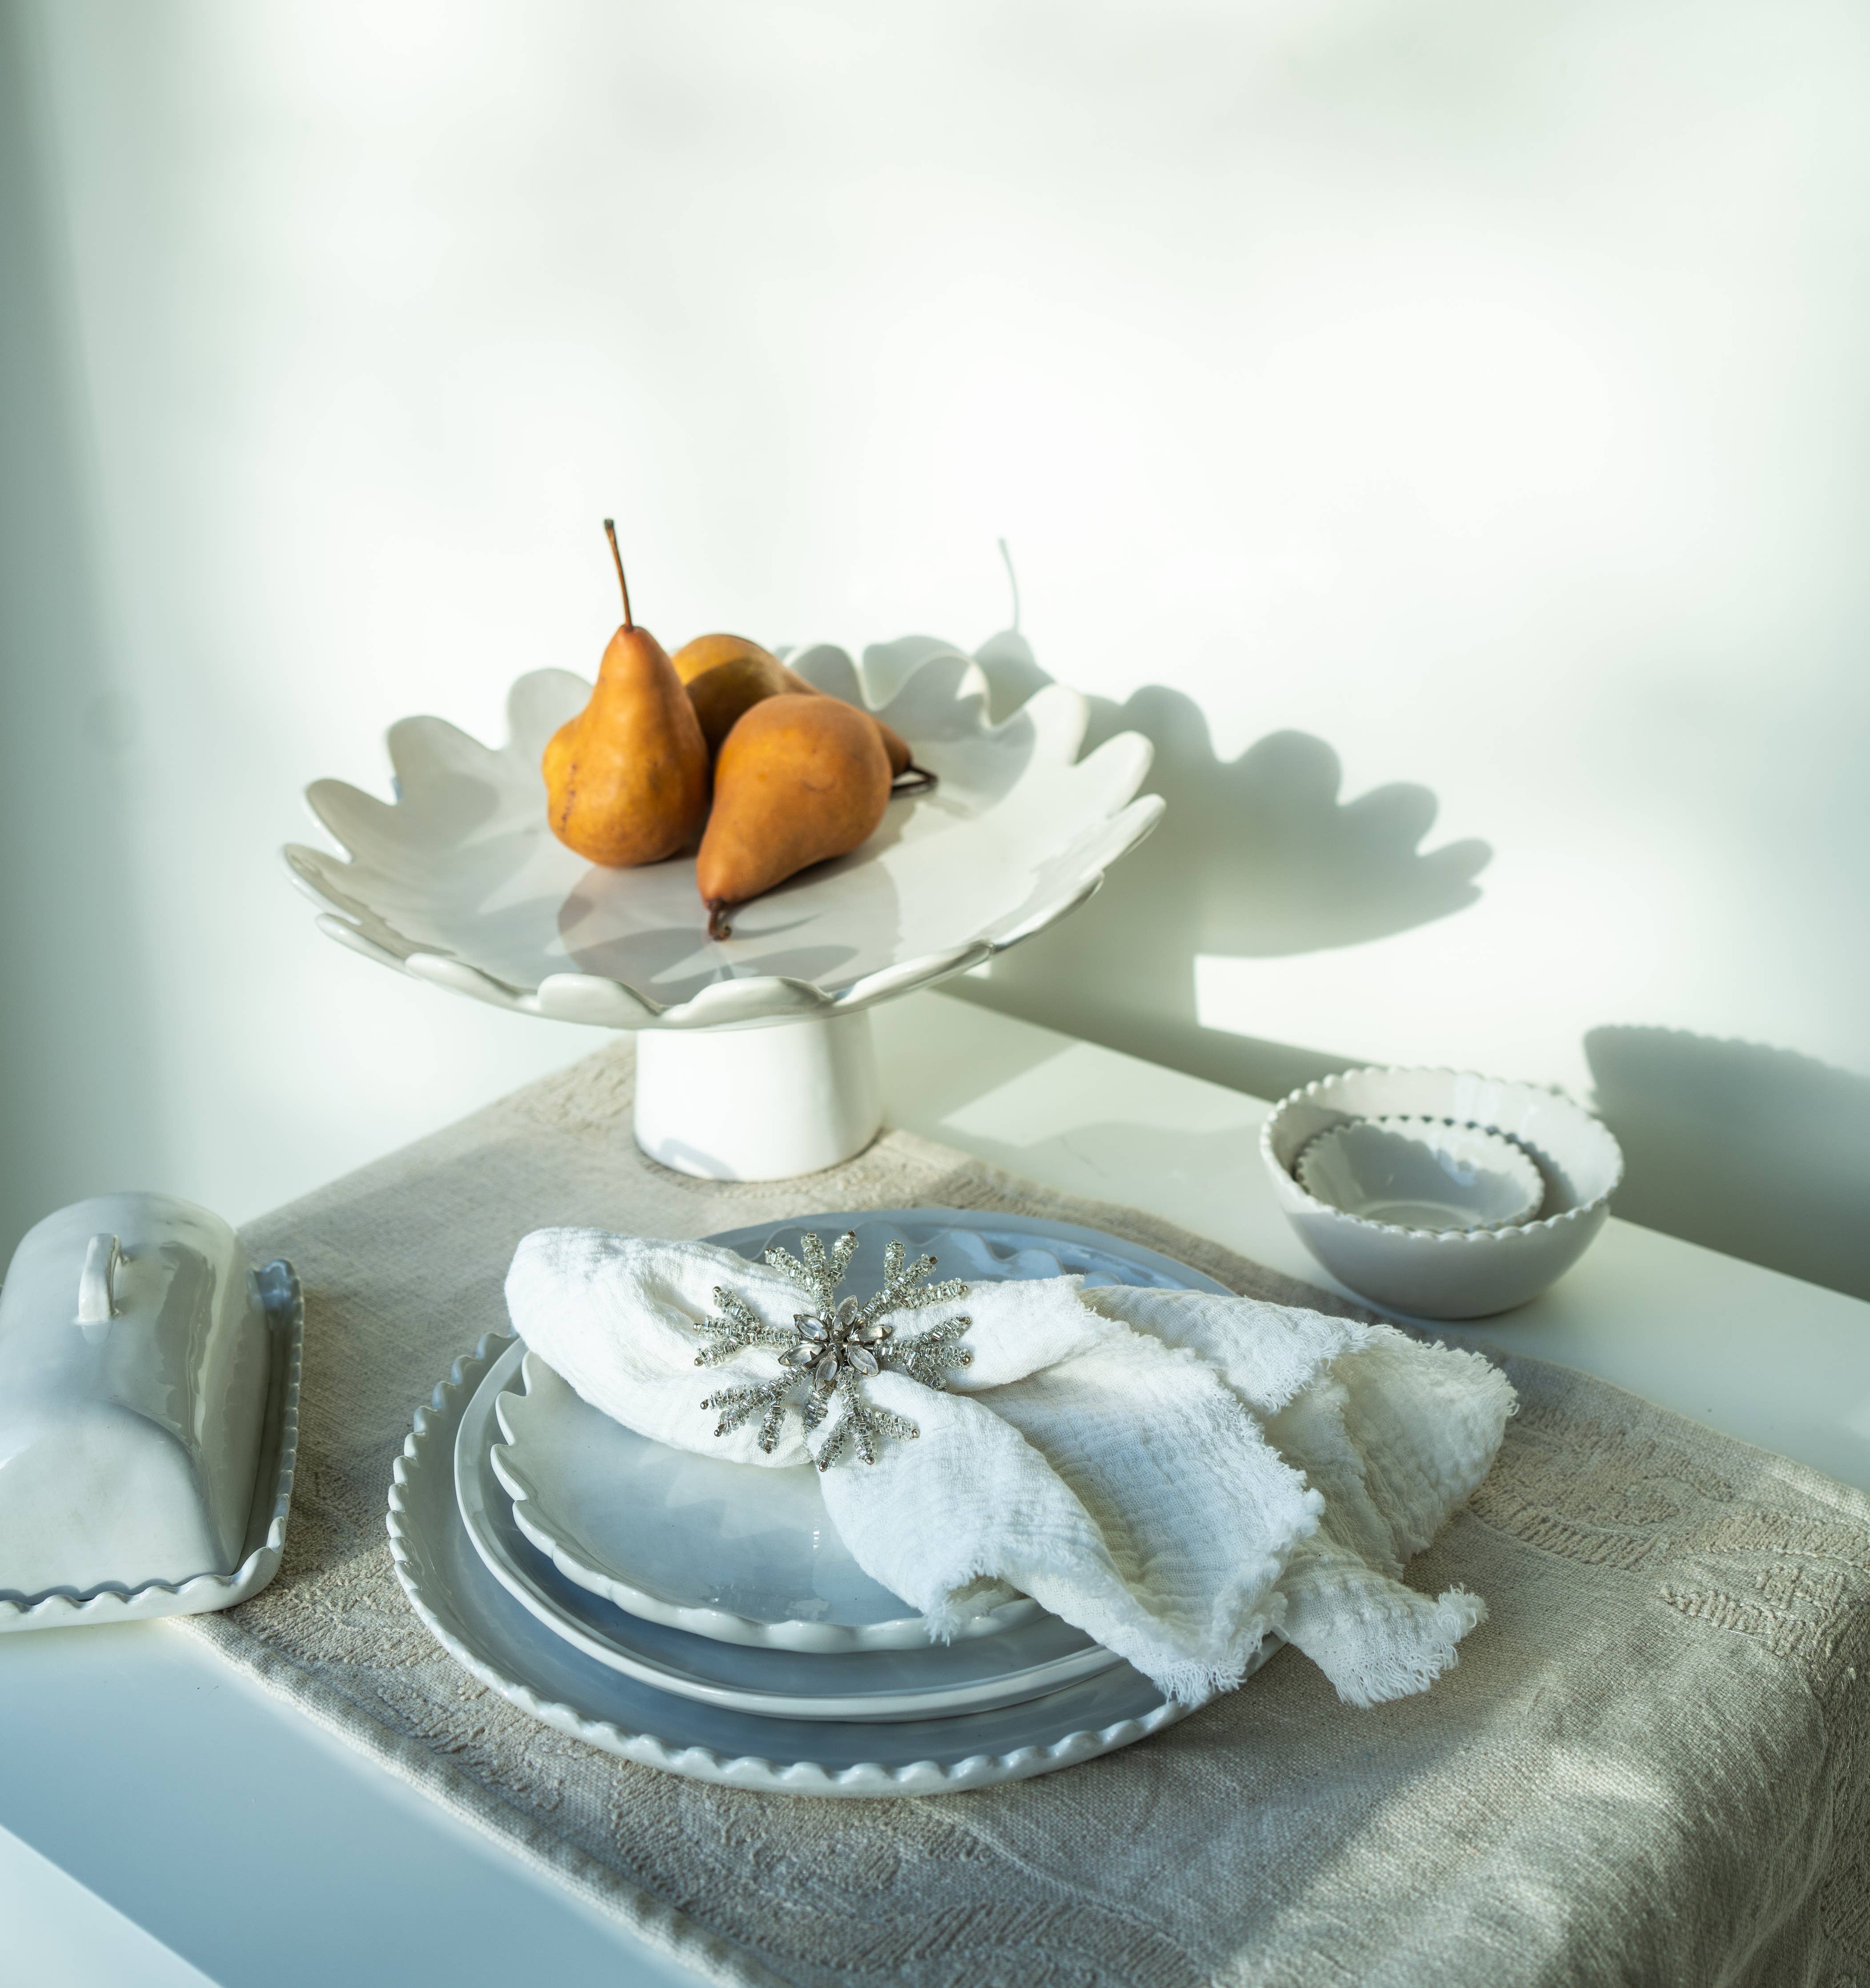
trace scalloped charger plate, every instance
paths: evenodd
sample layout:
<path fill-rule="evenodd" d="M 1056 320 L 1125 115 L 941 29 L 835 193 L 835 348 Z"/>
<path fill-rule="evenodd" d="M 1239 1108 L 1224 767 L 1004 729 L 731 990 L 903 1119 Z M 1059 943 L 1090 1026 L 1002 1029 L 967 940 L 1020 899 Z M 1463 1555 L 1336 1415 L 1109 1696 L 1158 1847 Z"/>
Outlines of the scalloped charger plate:
<path fill-rule="evenodd" d="M 1022 1704 L 947 1718 L 873 1723 L 776 1719 L 675 1696 L 599 1664 L 555 1635 L 506 1591 L 481 1562 L 461 1516 L 453 1486 L 452 1448 L 462 1415 L 501 1343 L 492 1335 L 458 1362 L 416 1420 L 394 1468 L 387 1524 L 397 1577 L 416 1614 L 444 1649 L 486 1687 L 546 1725 L 608 1753 L 692 1779 L 781 1794 L 864 1797 L 938 1794 L 1026 1778 L 1112 1751 L 1172 1724 L 1189 1712 L 1127 1665 Z"/>
<path fill-rule="evenodd" d="M 344 856 L 293 844 L 283 853 L 296 880 L 325 908 L 318 924 L 327 935 L 380 963 L 512 1011 L 616 1027 L 697 1028 L 849 1014 L 966 969 L 1061 918 L 1097 890 L 1106 867 L 1148 833 L 1163 810 L 1160 796 L 1136 796 L 1151 760 L 1148 741 L 1133 732 L 1111 739 L 1080 762 L 1088 706 L 1076 691 L 1050 685 L 999 725 L 989 724 L 987 683 L 977 664 L 955 651 L 925 654 L 911 641 L 867 651 L 861 677 L 843 651 L 820 646 L 793 658 L 794 667 L 830 693 L 878 712 L 906 737 L 939 781 L 932 791 L 893 798 L 880 828 L 854 853 L 815 867 L 737 910 L 731 939 L 709 939 L 690 856 L 624 871 L 588 865 L 550 833 L 539 757 L 553 732 L 584 705 L 591 686 L 573 674 L 548 669 L 520 678 L 509 694 L 509 743 L 490 749 L 437 717 L 404 718 L 387 735 L 397 798 L 386 803 L 335 779 L 313 783 L 306 800 Z"/>
<path fill-rule="evenodd" d="M 1189 1712 L 1126 1664 L 1036 1699 L 950 1717 L 872 1722 L 779 1719 L 676 1696 L 597 1662 L 563 1640 L 507 1593 L 482 1562 L 459 1512 L 453 1468 L 455 1444 L 465 1408 L 506 1341 L 491 1334 L 436 1388 L 430 1405 L 420 1408 L 394 1469 L 387 1523 L 397 1576 L 414 1611 L 441 1646 L 482 1684 L 542 1723 L 607 1752 L 692 1779 L 769 1792 L 859 1798 L 946 1794 L 1024 1779 L 1099 1756 L 1162 1730 Z M 1106 1283 L 1141 1281 L 1175 1287 L 1222 1289 L 1209 1279 L 1141 1247 L 1067 1225 L 952 1210 L 895 1210 L 765 1226 L 714 1238 L 752 1256 L 764 1242 L 862 1219 L 978 1225 L 1033 1244 L 1077 1242 L 1087 1253 L 1086 1275 Z M 1249 1668 L 1257 1668 L 1279 1645 L 1269 1636 Z"/>

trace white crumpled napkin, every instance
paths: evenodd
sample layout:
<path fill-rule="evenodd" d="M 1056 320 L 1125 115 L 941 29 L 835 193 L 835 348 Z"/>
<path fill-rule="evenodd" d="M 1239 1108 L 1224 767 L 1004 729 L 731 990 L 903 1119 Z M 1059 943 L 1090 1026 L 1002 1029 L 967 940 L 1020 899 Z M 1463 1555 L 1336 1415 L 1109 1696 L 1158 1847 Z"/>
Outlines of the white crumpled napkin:
<path fill-rule="evenodd" d="M 830 1515 L 861 1567 L 947 1633 L 1013 1588 L 1097 1638 L 1186 1704 L 1237 1684 L 1267 1630 L 1277 1628 L 1316 1662 L 1346 1700 L 1363 1706 L 1421 1691 L 1456 1660 L 1456 1644 L 1486 1613 L 1480 1599 L 1456 1588 L 1433 1599 L 1404 1587 L 1398 1577 L 1486 1474 L 1515 1402 L 1509 1383 L 1476 1354 L 1419 1344 L 1392 1329 L 1230 1296 L 1103 1286 L 1064 1278 L 973 1283 L 964 1299 L 889 1317 L 905 1336 L 963 1311 L 971 1358 L 939 1391 L 888 1371 L 861 1383 L 873 1403 L 916 1424 L 919 1438 L 886 1441 L 869 1466 L 848 1452 L 820 1479 Z M 759 1448 L 759 1418 L 719 1438 L 705 1396 L 781 1371 L 776 1352 L 749 1348 L 726 1365 L 698 1368 L 695 1358 L 720 1286 L 776 1326 L 808 1308 L 807 1294 L 782 1273 L 715 1246 L 549 1229 L 521 1242 L 506 1283 L 511 1318 L 526 1341 L 590 1404 L 647 1436 L 706 1456 L 779 1467 L 806 1465 L 835 1429 L 835 1414 L 807 1439 L 800 1415 L 790 1413 L 769 1456 Z"/>

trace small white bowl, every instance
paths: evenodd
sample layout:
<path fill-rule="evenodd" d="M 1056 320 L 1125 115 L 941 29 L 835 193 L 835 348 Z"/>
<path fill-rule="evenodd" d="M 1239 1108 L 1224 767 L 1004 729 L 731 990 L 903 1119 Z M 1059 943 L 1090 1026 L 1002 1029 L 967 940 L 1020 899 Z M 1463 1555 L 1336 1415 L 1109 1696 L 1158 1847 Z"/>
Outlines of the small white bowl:
<path fill-rule="evenodd" d="M 1394 1116 L 1353 1121 L 1322 1132 L 1301 1151 L 1295 1171 L 1299 1185 L 1318 1201 L 1367 1222 L 1434 1232 L 1499 1229 L 1534 1217 L 1544 1199 L 1544 1181 L 1527 1155 L 1509 1139 L 1479 1128 L 1422 1118 Z"/>
<path fill-rule="evenodd" d="M 1280 1101 L 1262 1128 L 1261 1153 L 1281 1207 L 1307 1249 L 1341 1283 L 1375 1303 L 1419 1317 L 1453 1320 L 1487 1316 L 1527 1302 L 1556 1280 L 1584 1251 L 1608 1218 L 1609 1199 L 1622 1178 L 1622 1154 L 1607 1128 L 1557 1090 L 1445 1070 L 1365 1069 L 1314 1082 Z M 1479 1127 L 1508 1136 L 1535 1164 L 1544 1182 L 1544 1197 L 1531 1219 L 1497 1229 L 1434 1231 L 1364 1219 L 1335 1208 L 1307 1192 L 1293 1175 L 1299 1158 L 1318 1136 L 1354 1120 L 1398 1117 L 1429 1117 Z"/>

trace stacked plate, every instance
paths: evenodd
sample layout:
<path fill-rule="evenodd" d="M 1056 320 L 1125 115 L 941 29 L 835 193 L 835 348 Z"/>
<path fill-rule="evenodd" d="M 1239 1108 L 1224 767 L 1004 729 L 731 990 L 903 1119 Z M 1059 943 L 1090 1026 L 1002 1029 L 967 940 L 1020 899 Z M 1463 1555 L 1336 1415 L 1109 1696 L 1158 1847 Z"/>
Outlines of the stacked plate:
<path fill-rule="evenodd" d="M 431 1632 L 482 1680 L 546 1723 L 631 1758 L 710 1780 L 825 1794 L 924 1794 L 1015 1779 L 1113 1750 L 1182 1716 L 1148 1680 L 1078 1631 L 1009 1591 L 989 1591 L 969 1634 L 934 1643 L 921 1617 L 860 1568 L 828 1518 L 815 1470 L 739 1465 L 671 1449 L 635 1434 L 589 1406 L 537 1355 L 515 1340 L 488 1340 L 419 1416 L 397 1469 L 389 1523 L 400 1579 Z M 1217 1290 L 1210 1279 L 1137 1246 L 1068 1226 L 942 1209 L 826 1215 L 712 1238 L 754 1261 L 773 1242 L 795 1251 L 808 1229 L 830 1238 L 854 1228 L 860 1242 L 845 1287 L 861 1299 L 880 1286 L 888 1242 L 935 1255 L 940 1273 L 976 1282 L 1081 1273 L 1087 1282 Z"/>

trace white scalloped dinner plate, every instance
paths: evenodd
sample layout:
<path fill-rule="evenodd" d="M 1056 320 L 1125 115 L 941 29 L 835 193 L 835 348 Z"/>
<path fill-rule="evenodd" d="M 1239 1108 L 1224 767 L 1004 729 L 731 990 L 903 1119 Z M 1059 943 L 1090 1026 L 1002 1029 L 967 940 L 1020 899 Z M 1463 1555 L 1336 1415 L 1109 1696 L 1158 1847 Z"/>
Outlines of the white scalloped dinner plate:
<path fill-rule="evenodd" d="M 524 1367 L 543 1365 L 516 1339 L 492 1365 L 465 1410 L 453 1447 L 457 1503 L 476 1551 L 502 1587 L 547 1628 L 595 1661 L 663 1690 L 771 1718 L 884 1720 L 944 1717 L 1032 1699 L 1113 1667 L 1121 1660 L 1084 1634 L 1033 1606 L 1024 1624 L 1003 1635 L 952 1645 L 921 1641 L 912 1647 L 830 1655 L 719 1641 L 642 1619 L 565 1580 L 519 1533 L 489 1462 L 495 1408 Z"/>
<path fill-rule="evenodd" d="M 568 1581 L 635 1617 L 720 1641 L 803 1654 L 925 1648 L 929 1640 L 922 1617 L 862 1570 L 830 1520 L 812 1466 L 781 1469 L 742 1464 L 670 1447 L 623 1426 L 583 1401 L 539 1354 L 527 1352 L 521 1369 L 522 1391 L 499 1393 L 489 1461 L 520 1534 Z M 962 1639 L 996 1635 L 1040 1613 L 1030 1598 L 1013 1595 L 967 1625 Z"/>
<path fill-rule="evenodd" d="M 708 1782 L 795 1794 L 860 1797 L 943 1794 L 1026 1778 L 1104 1754 L 1162 1729 L 1188 1713 L 1127 1664 L 1030 1702 L 950 1718 L 878 1723 L 774 1719 L 675 1696 L 597 1663 L 554 1635 L 504 1591 L 479 1560 L 462 1519 L 455 1493 L 451 1452 L 462 1415 L 500 1343 L 491 1335 L 435 1389 L 431 1406 L 419 1408 L 394 1471 L 387 1523 L 397 1575 L 416 1614 L 444 1649 L 489 1689 L 555 1729 L 637 1763 Z"/>
<path fill-rule="evenodd" d="M 634 1432 L 584 1402 L 538 1355 L 527 1357 L 526 1391 L 499 1393 L 496 1410 L 505 1440 L 490 1456 L 519 1530 L 564 1578 L 637 1618 L 719 1641 L 803 1653 L 928 1650 L 924 1618 L 861 1569 L 828 1516 L 811 1466 L 779 1470 L 676 1450 Z M 1081 1275 L 1090 1283 L 1222 1290 L 1211 1280 L 1141 1246 L 1072 1226 L 974 1211 L 934 1209 L 837 1212 L 708 1238 L 755 1261 L 775 1242 L 796 1253 L 808 1229 L 830 1239 L 849 1228 L 860 1238 L 844 1287 L 861 1300 L 881 1286 L 884 1249 L 892 1239 L 936 1256 L 938 1273 L 980 1282 Z M 968 1636 L 1024 1634 L 1043 1614 L 1029 1598 L 1012 1597 L 977 1618 Z"/>

